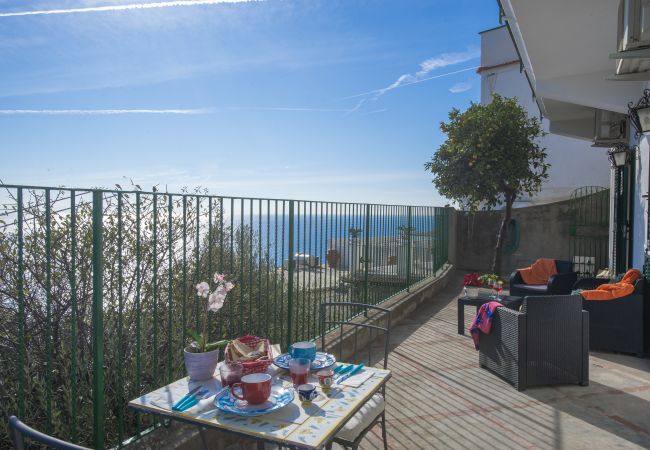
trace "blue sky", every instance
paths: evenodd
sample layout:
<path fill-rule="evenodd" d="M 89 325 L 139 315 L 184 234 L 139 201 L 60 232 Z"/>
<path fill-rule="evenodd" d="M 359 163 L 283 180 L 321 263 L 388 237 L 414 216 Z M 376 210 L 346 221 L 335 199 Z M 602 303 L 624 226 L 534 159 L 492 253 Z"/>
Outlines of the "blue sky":
<path fill-rule="evenodd" d="M 126 187 L 129 178 L 147 189 L 154 185 L 174 191 L 184 186 L 206 186 L 211 194 L 408 204 L 441 205 L 446 202 L 437 194 L 423 166 L 444 138 L 437 127 L 452 107 L 464 108 L 480 98 L 480 82 L 474 68 L 479 64 L 479 31 L 498 25 L 496 2 L 471 0 L 278 0 L 226 3 L 202 0 L 204 4 L 188 6 L 162 1 L 156 6 L 143 9 L 125 5 L 148 2 L 47 0 L 34 2 L 0 0 L 0 149 L 0 178 L 4 183 L 112 187 L 116 182 Z"/>

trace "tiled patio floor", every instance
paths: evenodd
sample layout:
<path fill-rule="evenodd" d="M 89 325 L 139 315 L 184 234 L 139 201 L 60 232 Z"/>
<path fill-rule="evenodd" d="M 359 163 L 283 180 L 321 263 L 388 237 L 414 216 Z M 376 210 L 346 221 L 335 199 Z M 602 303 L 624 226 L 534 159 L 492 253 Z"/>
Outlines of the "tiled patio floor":
<path fill-rule="evenodd" d="M 456 297 L 460 292 L 462 276 L 455 273 L 445 292 L 430 303 L 422 305 L 409 318 L 393 328 L 389 366 L 394 375 L 387 390 L 389 447 L 395 449 L 504 448 L 563 448 L 568 449 L 591 448 L 650 448 L 650 360 L 613 354 L 592 353 L 590 359 L 590 383 L 589 387 L 569 386 L 533 388 L 520 392 L 504 381 L 478 366 L 478 357 L 470 337 L 457 335 Z M 382 448 L 380 428 L 376 427 L 361 444 L 363 449 Z M 466 311 L 467 327 L 473 315 L 469 306 Z"/>

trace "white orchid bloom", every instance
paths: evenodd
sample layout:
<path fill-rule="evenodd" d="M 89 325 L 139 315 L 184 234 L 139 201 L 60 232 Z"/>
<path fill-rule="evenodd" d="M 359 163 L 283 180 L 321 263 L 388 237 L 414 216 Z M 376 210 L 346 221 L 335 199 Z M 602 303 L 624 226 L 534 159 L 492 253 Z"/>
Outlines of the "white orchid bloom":
<path fill-rule="evenodd" d="M 210 292 L 210 287 L 208 283 L 206 282 L 202 282 L 196 285 L 197 292 L 197 295 L 201 297 L 206 298 L 209 296 Z"/>
<path fill-rule="evenodd" d="M 215 291 L 209 295 L 208 304 L 208 308 L 210 311 L 217 312 L 222 308 L 224 304 L 225 296 L 217 291 Z"/>
<path fill-rule="evenodd" d="M 214 292 L 221 296 L 225 299 L 225 298 L 228 293 L 228 291 L 226 287 L 222 285 L 220 286 L 218 286 Z"/>

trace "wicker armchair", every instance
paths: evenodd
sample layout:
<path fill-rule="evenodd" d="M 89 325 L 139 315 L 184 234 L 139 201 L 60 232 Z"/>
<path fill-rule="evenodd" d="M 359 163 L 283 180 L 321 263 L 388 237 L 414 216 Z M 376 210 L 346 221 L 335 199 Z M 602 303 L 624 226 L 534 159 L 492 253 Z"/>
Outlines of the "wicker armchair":
<path fill-rule="evenodd" d="M 589 345 L 589 313 L 582 310 L 582 298 L 578 295 L 548 296 L 526 297 L 520 311 L 503 307 L 496 309 L 490 334 L 481 333 L 480 340 L 479 362 L 481 366 L 501 376 L 521 391 L 531 386 L 557 384 L 570 384 L 575 383 L 585 386 L 589 383 L 588 367 Z"/>
<path fill-rule="evenodd" d="M 601 301 L 591 300 L 583 300 L 583 308 L 590 313 L 590 349 L 634 354 L 640 357 L 650 350 L 650 303 L 644 297 L 644 279 L 638 279 L 635 284 L 635 291 L 628 296 L 612 300 Z M 596 278 L 583 278 L 575 282 L 574 289 L 592 290 L 600 284 L 612 282 L 608 279 Z"/>
<path fill-rule="evenodd" d="M 558 273 L 550 278 L 546 285 L 526 285 L 519 272 L 515 270 L 511 275 L 509 279 L 509 283 L 510 295 L 515 296 L 525 296 L 529 295 L 533 296 L 550 295 L 566 295 L 570 294 L 573 286 L 577 279 L 577 273 L 573 271 L 573 264 L 569 261 L 555 260 L 556 268 Z"/>

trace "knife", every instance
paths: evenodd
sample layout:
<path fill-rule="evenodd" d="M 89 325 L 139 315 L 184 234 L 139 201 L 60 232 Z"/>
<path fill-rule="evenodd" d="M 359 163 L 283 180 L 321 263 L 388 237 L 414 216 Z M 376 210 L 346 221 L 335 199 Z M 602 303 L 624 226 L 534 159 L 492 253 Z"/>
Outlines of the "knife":
<path fill-rule="evenodd" d="M 339 369 L 338 375 L 342 375 L 348 372 L 354 368 L 356 366 L 353 364 L 351 364 L 344 367 L 340 370 Z"/>
<path fill-rule="evenodd" d="M 344 376 L 338 379 L 337 383 L 335 384 L 339 384 L 357 373 L 363 369 L 364 365 L 365 364 L 361 363 Z"/>
<path fill-rule="evenodd" d="M 202 388 L 203 387 L 199 385 L 191 390 L 184 396 L 178 401 L 174 404 L 172 405 L 172 409 L 175 410 L 178 408 L 192 396 Z"/>
<path fill-rule="evenodd" d="M 188 400 L 177 407 L 176 411 L 182 412 L 187 410 L 192 407 L 198 404 L 200 399 L 201 400 L 209 397 L 209 390 L 205 389 L 200 391 L 197 393 L 191 396 Z"/>
<path fill-rule="evenodd" d="M 349 366 L 350 365 L 342 364 L 338 366 L 334 369 L 335 374 L 343 373 L 342 372 L 343 370 L 347 370 L 347 369 Z"/>

